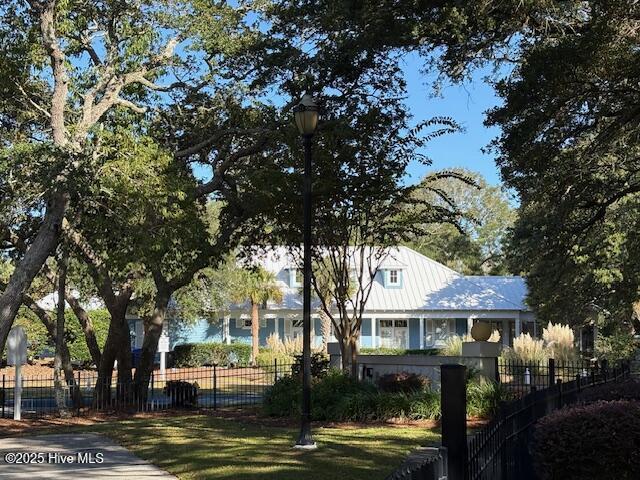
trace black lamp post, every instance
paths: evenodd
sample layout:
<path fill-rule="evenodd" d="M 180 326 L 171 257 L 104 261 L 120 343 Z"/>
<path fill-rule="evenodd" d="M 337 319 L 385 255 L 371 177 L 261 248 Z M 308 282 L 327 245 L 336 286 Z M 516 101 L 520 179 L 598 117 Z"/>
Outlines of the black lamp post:
<path fill-rule="evenodd" d="M 311 178 L 312 170 L 311 147 L 311 140 L 318 124 L 318 107 L 311 95 L 305 94 L 298 105 L 294 109 L 295 122 L 303 138 L 305 163 L 304 169 L 303 208 L 304 213 L 303 218 L 303 396 L 300 434 L 295 446 L 299 448 L 310 449 L 316 446 L 311 434 L 310 416 L 311 406 L 311 349 L 310 345 L 311 329 L 311 235 L 312 213 L 312 183 Z"/>

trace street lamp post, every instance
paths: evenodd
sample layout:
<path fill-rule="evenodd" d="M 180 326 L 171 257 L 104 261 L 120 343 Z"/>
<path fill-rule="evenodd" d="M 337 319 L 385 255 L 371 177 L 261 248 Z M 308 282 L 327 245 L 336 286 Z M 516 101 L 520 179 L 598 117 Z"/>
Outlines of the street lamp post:
<path fill-rule="evenodd" d="M 311 408 L 311 314 L 311 236 L 312 214 L 312 183 L 311 178 L 312 170 L 311 147 L 311 140 L 318 124 L 318 107 L 311 95 L 305 94 L 298 105 L 294 109 L 295 122 L 303 138 L 304 146 L 304 160 L 303 217 L 303 391 L 301 425 L 300 434 L 295 446 L 296 448 L 311 449 L 316 447 L 311 434 L 310 416 Z"/>

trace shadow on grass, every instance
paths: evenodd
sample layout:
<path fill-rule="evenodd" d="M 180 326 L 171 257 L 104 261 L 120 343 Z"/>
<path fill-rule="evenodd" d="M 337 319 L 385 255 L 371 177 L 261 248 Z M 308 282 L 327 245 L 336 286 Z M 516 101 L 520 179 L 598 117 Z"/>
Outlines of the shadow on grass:
<path fill-rule="evenodd" d="M 85 429 L 108 435 L 141 457 L 183 478 L 240 479 L 311 480 L 333 478 L 342 478 L 350 480 L 368 480 L 383 479 L 401 463 L 409 452 L 418 446 L 438 443 L 438 435 L 426 429 L 376 426 L 361 428 L 316 428 L 314 436 L 320 447 L 314 451 L 301 451 L 292 449 L 297 433 L 296 429 L 244 423 L 235 419 L 226 419 L 198 416 L 126 421 L 109 425 L 98 425 Z"/>

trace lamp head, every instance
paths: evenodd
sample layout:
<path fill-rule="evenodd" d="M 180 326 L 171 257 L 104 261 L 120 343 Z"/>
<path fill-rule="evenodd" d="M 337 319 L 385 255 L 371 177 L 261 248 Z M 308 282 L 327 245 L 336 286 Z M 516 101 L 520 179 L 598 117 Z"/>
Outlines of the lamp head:
<path fill-rule="evenodd" d="M 313 135 L 317 127 L 319 115 L 318 110 L 318 105 L 310 94 L 305 94 L 297 105 L 293 109 L 296 124 L 301 135 L 305 136 L 309 136 Z"/>

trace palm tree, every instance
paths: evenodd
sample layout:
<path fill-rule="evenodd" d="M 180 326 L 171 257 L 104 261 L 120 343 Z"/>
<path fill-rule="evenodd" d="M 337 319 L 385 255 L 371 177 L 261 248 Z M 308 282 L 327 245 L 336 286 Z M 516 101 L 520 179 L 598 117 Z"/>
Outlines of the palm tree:
<path fill-rule="evenodd" d="M 245 286 L 245 297 L 251 302 L 252 358 L 252 362 L 255 363 L 259 350 L 259 308 L 264 305 L 266 308 L 266 303 L 270 301 L 281 302 L 283 298 L 283 293 L 280 287 L 277 283 L 275 274 L 266 270 L 262 267 L 258 267 L 247 272 L 247 280 Z"/>

